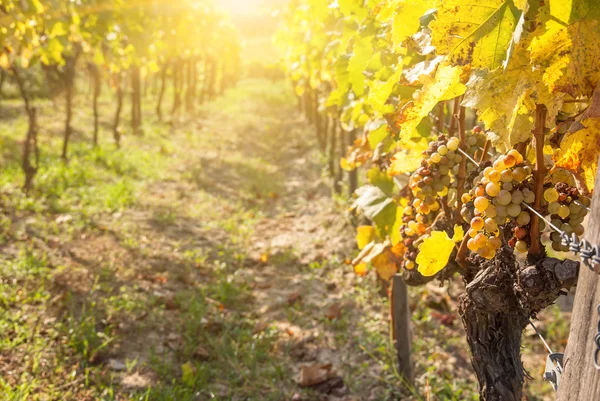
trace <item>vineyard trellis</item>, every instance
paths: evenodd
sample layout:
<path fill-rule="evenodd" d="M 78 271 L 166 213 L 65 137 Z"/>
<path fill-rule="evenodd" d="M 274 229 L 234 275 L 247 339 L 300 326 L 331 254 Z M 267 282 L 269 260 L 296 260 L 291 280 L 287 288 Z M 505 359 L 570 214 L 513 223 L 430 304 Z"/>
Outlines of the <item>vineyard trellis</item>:
<path fill-rule="evenodd" d="M 0 54 L 1 88 L 9 78 L 17 85 L 29 119 L 29 128 L 24 142 L 23 165 L 26 192 L 31 189 L 39 161 L 38 132 L 34 97 L 24 74 L 31 71 L 44 75 L 52 95 L 63 95 L 65 100 L 65 122 L 62 158 L 67 162 L 69 158 L 69 145 L 73 131 L 72 120 L 78 72 L 87 71 L 92 91 L 92 105 L 94 113 L 93 146 L 99 143 L 99 114 L 98 101 L 103 85 L 109 84 L 116 97 L 116 106 L 113 116 L 112 132 L 117 148 L 121 145 L 121 120 L 127 93 L 131 101 L 131 129 L 134 134 L 143 134 L 142 97 L 152 82 L 160 82 L 160 91 L 157 97 L 156 111 L 159 119 L 163 118 L 162 107 L 168 77 L 174 81 L 174 105 L 171 116 L 179 117 L 184 100 L 186 112 L 193 113 L 195 104 L 214 97 L 235 83 L 239 76 L 240 39 L 235 27 L 226 14 L 209 0 L 187 0 L 170 3 L 159 1 L 132 2 L 120 0 L 86 0 L 75 2 L 63 0 L 3 0 L 0 4 Z"/>
<path fill-rule="evenodd" d="M 521 400 L 524 375 L 520 355 L 522 331 L 537 314 L 576 284 L 580 263 L 563 258 L 570 249 L 566 236 L 577 243 L 584 235 L 584 221 L 590 207 L 600 148 L 600 26 L 600 3 L 593 0 L 487 0 L 474 3 L 461 0 L 293 0 L 276 39 L 282 46 L 287 73 L 309 122 L 314 123 L 320 150 L 329 157 L 330 173 L 338 193 L 342 170 L 335 168 L 339 145 L 350 142 L 339 166 L 350 173 L 348 187 L 356 209 L 373 223 L 358 227 L 357 241 L 361 252 L 353 262 L 356 273 L 364 276 L 372 267 L 382 279 L 389 280 L 399 271 L 408 285 L 421 285 L 436 279 L 445 280 L 460 273 L 466 286 L 459 307 L 483 400 Z M 366 183 L 357 189 L 356 168 L 368 168 Z"/>

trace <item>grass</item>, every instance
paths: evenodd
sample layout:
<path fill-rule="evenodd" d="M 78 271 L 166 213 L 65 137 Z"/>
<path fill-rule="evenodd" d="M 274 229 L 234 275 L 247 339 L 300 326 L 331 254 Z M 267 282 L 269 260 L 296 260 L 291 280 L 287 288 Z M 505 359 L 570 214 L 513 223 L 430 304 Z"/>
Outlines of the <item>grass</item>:
<path fill-rule="evenodd" d="M 0 247 L 0 400 L 38 401 L 55 400 L 288 400 L 296 394 L 309 401 L 324 395 L 298 386 L 295 379 L 301 364 L 330 363 L 345 385 L 345 394 L 360 399 L 475 400 L 477 392 L 460 322 L 442 325 L 436 314 L 457 312 L 440 309 L 436 290 L 415 288 L 411 295 L 414 327 L 415 389 L 401 386 L 388 333 L 388 304 L 378 294 L 372 277 L 357 278 L 343 262 L 353 251 L 352 230 L 344 213 L 345 198 L 331 199 L 310 129 L 295 113 L 295 101 L 285 84 L 248 79 L 222 98 L 199 109 L 193 117 L 162 124 L 147 115 L 142 136 L 128 134 L 125 114 L 123 149 L 114 149 L 108 129 L 113 103 L 107 92 L 102 99 L 101 146 L 90 146 L 91 109 L 77 109 L 69 163 L 65 165 L 60 158 L 62 123 L 51 101 L 38 100 L 42 165 L 30 197 L 21 194 L 20 143 L 27 127 L 17 101 L 3 101 L 1 107 L 12 111 L 0 120 Z M 561 350 L 569 327 L 556 308 L 542 314 L 542 330 L 553 347 Z M 525 336 L 526 367 L 541 369 L 545 352 L 536 338 Z M 526 385 L 530 399 L 543 399 L 550 393 L 549 386 L 538 381 Z M 325 311 L 337 304 L 343 312 L 332 319 Z M 81 93 L 77 105 L 89 100 Z M 153 109 L 148 97 L 144 109 Z"/>

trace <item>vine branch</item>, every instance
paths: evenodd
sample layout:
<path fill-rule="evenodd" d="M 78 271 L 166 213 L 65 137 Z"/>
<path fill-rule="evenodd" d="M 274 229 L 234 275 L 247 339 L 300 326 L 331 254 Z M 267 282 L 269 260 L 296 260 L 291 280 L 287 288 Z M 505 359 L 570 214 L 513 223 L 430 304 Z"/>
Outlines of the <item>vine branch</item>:
<path fill-rule="evenodd" d="M 535 197 L 534 208 L 537 212 L 540 210 L 543 194 L 544 180 L 547 170 L 544 161 L 543 146 L 544 148 L 544 139 L 545 123 L 547 112 L 546 106 L 537 104 L 536 109 L 534 132 L 534 143 L 536 158 L 536 168 L 534 173 L 535 191 Z M 537 258 L 542 252 L 540 237 L 540 226 L 539 217 L 534 214 L 531 221 L 530 238 L 531 241 L 529 254 Z"/>

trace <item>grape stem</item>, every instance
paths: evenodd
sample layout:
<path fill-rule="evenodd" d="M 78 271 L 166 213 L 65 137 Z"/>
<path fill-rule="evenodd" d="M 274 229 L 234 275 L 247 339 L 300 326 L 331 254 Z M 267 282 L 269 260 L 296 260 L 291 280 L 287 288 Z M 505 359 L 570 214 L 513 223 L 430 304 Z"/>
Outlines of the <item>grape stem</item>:
<path fill-rule="evenodd" d="M 537 104 L 536 109 L 534 132 L 534 142 L 536 157 L 536 169 L 534 173 L 535 196 L 535 200 L 533 208 L 537 211 L 541 208 L 543 193 L 544 180 L 547 170 L 545 166 L 543 153 L 545 124 L 547 109 L 544 105 Z M 529 252 L 532 255 L 537 256 L 541 255 L 540 227 L 538 214 L 534 214 L 531 223 L 530 238 L 531 242 Z"/>
<path fill-rule="evenodd" d="M 467 264 L 466 263 L 466 258 L 468 251 L 467 243 L 470 238 L 468 231 L 463 238 L 463 239 L 457 253 L 455 260 L 457 263 L 461 268 L 466 269 Z"/>
<path fill-rule="evenodd" d="M 438 113 L 437 118 L 437 123 L 436 128 L 438 132 L 438 134 L 442 134 L 444 126 L 445 114 L 445 102 L 441 102 L 439 105 Z"/>
<path fill-rule="evenodd" d="M 455 220 L 457 223 L 461 223 L 462 218 L 461 213 L 462 205 L 462 201 L 461 199 L 464 192 L 464 187 L 466 176 L 466 166 L 467 158 L 463 157 L 460 163 L 458 176 L 457 177 L 457 202 Z M 459 115 L 454 114 L 454 118 L 457 118 L 458 124 L 459 137 L 460 141 L 459 148 L 463 154 L 466 148 L 465 121 L 465 114 L 466 108 L 462 105 L 459 110 Z"/>
<path fill-rule="evenodd" d="M 454 136 L 456 128 L 456 124 L 457 120 L 453 117 L 454 118 L 451 118 L 450 124 L 448 128 L 448 136 L 450 137 Z M 453 115 L 456 114 L 457 110 L 459 110 L 460 104 L 460 97 L 456 97 L 453 103 L 453 107 L 452 111 Z"/>
<path fill-rule="evenodd" d="M 488 154 L 489 149 L 491 145 L 491 141 L 489 139 L 485 142 L 479 162 L 479 165 L 486 161 Z"/>

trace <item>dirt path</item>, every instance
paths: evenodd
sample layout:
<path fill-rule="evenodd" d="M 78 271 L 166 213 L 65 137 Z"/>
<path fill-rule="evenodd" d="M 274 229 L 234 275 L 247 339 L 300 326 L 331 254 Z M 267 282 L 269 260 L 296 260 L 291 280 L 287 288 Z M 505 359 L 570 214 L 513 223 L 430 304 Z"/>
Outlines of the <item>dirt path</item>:
<path fill-rule="evenodd" d="M 132 204 L 113 213 L 69 212 L 45 217 L 15 211 L 15 231 L 30 230 L 35 255 L 44 254 L 40 274 L 24 282 L 25 287 L 40 288 L 48 294 L 43 303 L 14 304 L 15 316 L 28 313 L 22 332 L 10 339 L 17 344 L 0 351 L 0 370 L 7 373 L 5 382 L 15 394 L 34 394 L 32 399 L 97 400 L 210 400 L 371 400 L 394 399 L 399 394 L 387 334 L 387 307 L 344 261 L 353 252 L 353 235 L 342 205 L 336 206 L 322 172 L 322 164 L 309 127 L 298 115 L 289 89 L 282 84 L 248 80 L 224 98 L 204 108 L 194 121 L 149 127 L 146 138 L 128 138 L 125 146 L 143 150 L 139 160 L 164 166 L 152 179 L 144 178 L 141 169 Z M 18 241 L 4 249 L 9 258 L 19 259 Z M 29 228 L 35 218 L 48 220 L 37 234 Z M 121 171 L 99 156 L 97 161 L 116 171 Z M 31 359 L 32 366 L 20 362 Z M 118 181 L 119 175 L 106 177 Z"/>

